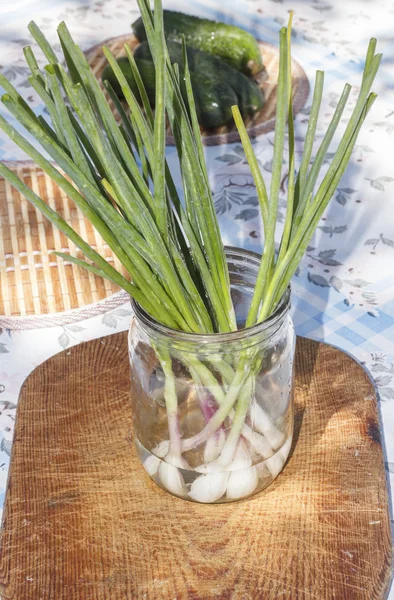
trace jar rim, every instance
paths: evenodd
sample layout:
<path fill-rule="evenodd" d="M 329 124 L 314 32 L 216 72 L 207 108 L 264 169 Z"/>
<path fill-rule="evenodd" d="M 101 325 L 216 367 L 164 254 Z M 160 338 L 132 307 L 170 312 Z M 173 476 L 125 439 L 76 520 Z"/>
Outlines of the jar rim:
<path fill-rule="evenodd" d="M 198 344 L 206 344 L 232 342 L 248 339 L 265 333 L 268 337 L 276 332 L 270 330 L 274 328 L 284 317 L 290 308 L 291 287 L 290 283 L 282 296 L 274 312 L 261 322 L 251 326 L 229 332 L 209 333 L 201 333 L 189 332 L 172 328 L 161 323 L 151 316 L 131 297 L 131 303 L 133 311 L 140 325 L 156 334 L 162 335 L 168 338 L 173 338 L 179 341 Z M 225 251 L 227 258 L 234 256 L 243 259 L 251 259 L 251 262 L 256 262 L 256 266 L 260 265 L 261 255 L 253 251 L 245 250 L 229 246 L 225 246 Z"/>

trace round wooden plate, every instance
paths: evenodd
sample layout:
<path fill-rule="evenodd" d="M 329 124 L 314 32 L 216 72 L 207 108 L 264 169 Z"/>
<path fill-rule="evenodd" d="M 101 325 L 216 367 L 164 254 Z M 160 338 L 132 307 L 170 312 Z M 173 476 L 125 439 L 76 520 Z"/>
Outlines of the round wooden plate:
<path fill-rule="evenodd" d="M 279 50 L 274 46 L 265 42 L 259 42 L 267 77 L 260 85 L 266 101 L 262 109 L 251 118 L 246 121 L 249 136 L 254 137 L 274 130 L 275 126 L 276 102 L 276 94 L 279 60 Z M 101 84 L 101 74 L 107 62 L 102 50 L 103 45 L 108 46 L 116 57 L 125 56 L 124 44 L 128 44 L 133 51 L 139 45 L 139 41 L 133 33 L 106 40 L 90 49 L 86 53 L 90 65 Z M 295 115 L 305 106 L 310 90 L 310 85 L 304 70 L 298 62 L 292 59 L 293 110 Z M 203 141 L 205 145 L 209 146 L 236 142 L 240 140 L 238 133 L 234 125 L 213 129 L 202 129 Z M 174 139 L 168 132 L 167 141 L 168 145 L 174 145 Z"/>

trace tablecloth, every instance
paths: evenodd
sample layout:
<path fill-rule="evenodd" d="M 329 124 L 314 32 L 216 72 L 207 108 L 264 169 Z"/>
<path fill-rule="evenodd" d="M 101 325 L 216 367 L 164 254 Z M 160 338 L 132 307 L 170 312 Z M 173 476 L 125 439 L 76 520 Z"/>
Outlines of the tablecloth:
<path fill-rule="evenodd" d="M 232 0 L 231 4 L 214 0 L 192 0 L 186 4 L 188 12 L 237 24 L 253 33 L 257 38 L 276 44 L 280 27 L 287 21 L 289 10 L 294 9 L 293 54 L 305 70 L 312 85 L 316 68 L 325 70 L 325 88 L 316 142 L 321 140 L 345 82 L 353 84 L 350 107 L 354 104 L 369 38 L 373 36 L 378 38 L 378 50 L 385 54 L 374 89 L 379 95 L 360 136 L 349 166 L 293 280 L 292 312 L 297 333 L 341 348 L 363 364 L 373 379 L 379 394 L 379 405 L 385 443 L 388 482 L 394 483 L 394 146 L 394 1 L 341 0 Z M 127 33 L 137 13 L 135 0 L 16 0 L 0 6 L 0 69 L 30 101 L 36 110 L 42 110 L 41 101 L 32 91 L 27 81 L 28 72 L 23 59 L 22 47 L 32 42 L 27 30 L 28 20 L 34 19 L 52 42 L 56 42 L 56 26 L 62 19 L 66 21 L 75 38 L 84 50 L 107 38 Z M 35 367 L 51 355 L 81 342 L 128 328 L 131 316 L 128 303 L 112 311 L 67 325 L 28 330 L 2 329 L 0 335 L 0 509 L 4 500 L 18 395 L 22 382 Z M 228 244 L 258 251 L 261 247 L 261 223 L 255 189 L 240 143 L 230 145 L 206 147 L 206 155 L 215 203 L 224 240 Z M 273 143 L 273 132 L 254 140 L 254 144 L 267 184 L 270 177 Z M 26 157 L 0 132 L 0 160 L 22 160 Z M 311 103 L 310 99 L 297 117 L 295 125 L 297 148 L 301 149 Z M 165 8 L 186 10 L 185 4 L 179 0 L 164 1 Z M 175 173 L 177 168 L 174 148 L 168 148 L 168 160 Z M 284 189 L 278 219 L 278 237 L 285 209 Z"/>

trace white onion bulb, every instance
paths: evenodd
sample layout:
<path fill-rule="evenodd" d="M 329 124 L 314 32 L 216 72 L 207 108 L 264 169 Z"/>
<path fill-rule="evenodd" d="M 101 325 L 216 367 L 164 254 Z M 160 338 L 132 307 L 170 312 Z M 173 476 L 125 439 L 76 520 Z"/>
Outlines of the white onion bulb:
<path fill-rule="evenodd" d="M 207 440 L 204 451 L 204 462 L 208 463 L 215 460 L 220 454 L 223 448 L 226 438 L 224 430 L 221 428 Z"/>
<path fill-rule="evenodd" d="M 260 456 L 265 459 L 266 459 L 272 456 L 274 452 L 273 448 L 264 436 L 251 429 L 248 425 L 244 425 L 242 430 L 242 434 L 246 439 L 252 447 L 255 452 Z"/>
<path fill-rule="evenodd" d="M 186 487 L 181 473 L 178 468 L 166 462 L 162 461 L 159 467 L 158 472 L 162 485 L 170 492 L 178 496 L 184 497 L 186 494 Z"/>
<path fill-rule="evenodd" d="M 283 444 L 285 436 L 272 422 L 270 418 L 263 409 L 257 402 L 253 402 L 249 410 L 249 415 L 252 425 L 252 429 L 255 429 L 265 436 L 268 442 L 274 450 L 278 449 Z"/>
<path fill-rule="evenodd" d="M 208 503 L 212 503 L 217 501 L 225 494 L 229 475 L 226 471 L 219 473 L 210 473 L 197 477 L 192 484 L 189 494 L 190 498 L 199 502 Z"/>
<path fill-rule="evenodd" d="M 286 441 L 279 451 L 279 452 L 284 460 L 285 463 L 289 455 L 292 444 L 292 436 L 293 438 L 292 434 Z"/>
<path fill-rule="evenodd" d="M 143 463 L 143 465 L 146 471 L 151 477 L 155 476 L 158 470 L 161 460 L 157 456 L 151 455 L 147 457 Z"/>
<path fill-rule="evenodd" d="M 163 458 L 168 454 L 169 450 L 170 443 L 169 440 L 164 440 L 158 444 L 152 451 L 153 454 L 161 458 Z"/>
<path fill-rule="evenodd" d="M 256 467 L 252 465 L 252 467 L 231 472 L 227 484 L 227 498 L 233 500 L 241 499 L 248 496 L 253 493 L 257 486 L 259 481 L 258 473 Z"/>
<path fill-rule="evenodd" d="M 284 460 L 280 453 L 281 452 L 278 452 L 264 462 L 269 471 L 274 479 L 281 471 L 284 465 Z"/>
<path fill-rule="evenodd" d="M 227 498 L 233 500 L 240 499 L 249 496 L 256 489 L 259 479 L 257 469 L 252 466 L 252 461 L 251 452 L 246 442 L 241 438 L 238 443 L 237 449 L 231 467 L 231 471 L 227 486 Z"/>

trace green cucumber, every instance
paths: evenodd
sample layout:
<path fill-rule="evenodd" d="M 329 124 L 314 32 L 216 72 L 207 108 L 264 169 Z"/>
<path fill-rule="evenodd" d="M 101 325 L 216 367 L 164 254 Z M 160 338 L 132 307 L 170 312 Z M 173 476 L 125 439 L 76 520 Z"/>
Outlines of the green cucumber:
<path fill-rule="evenodd" d="M 237 103 L 237 97 L 232 88 L 223 82 L 216 82 L 209 77 L 202 73 L 191 72 L 191 78 L 194 94 L 198 121 L 201 126 L 205 128 L 217 128 L 227 124 L 232 120 L 232 115 L 231 106 Z M 155 99 L 155 70 L 153 61 L 148 58 L 142 58 L 136 57 L 136 63 L 146 90 L 149 100 L 153 106 Z M 134 79 L 132 71 L 127 57 L 121 57 L 117 61 L 130 86 L 138 101 L 140 101 L 137 85 Z M 123 97 L 121 88 L 109 64 L 107 65 L 102 74 L 102 81 L 108 80 L 111 84 L 118 97 Z M 186 97 L 186 91 L 183 96 Z"/>
<path fill-rule="evenodd" d="M 238 27 L 169 10 L 164 10 L 164 27 L 166 39 L 180 43 L 184 34 L 187 45 L 206 52 L 219 58 L 237 70 L 249 76 L 254 76 L 262 70 L 262 61 L 260 49 L 254 37 L 249 33 Z M 142 18 L 138 18 L 132 25 L 133 32 L 140 41 L 147 40 Z"/>
<path fill-rule="evenodd" d="M 192 74 L 200 73 L 204 75 L 206 79 L 210 78 L 218 84 L 224 84 L 232 88 L 236 96 L 236 102 L 243 117 L 251 116 L 263 107 L 264 102 L 262 92 L 258 85 L 254 81 L 217 58 L 204 52 L 191 47 L 187 47 L 187 54 L 189 67 Z M 172 63 L 177 63 L 182 66 L 182 45 L 176 42 L 167 41 L 167 45 L 170 57 Z M 139 59 L 148 60 L 152 58 L 149 46 L 147 42 L 143 42 L 136 47 L 134 54 L 135 60 Z M 193 86 L 193 90 L 197 89 Z"/>
<path fill-rule="evenodd" d="M 229 124 L 233 119 L 231 108 L 237 101 L 237 97 L 230 86 L 222 82 L 216 82 L 202 74 L 198 73 L 191 73 L 191 80 L 198 121 L 201 126 L 208 129 L 213 128 L 217 128 Z M 184 94 L 186 100 L 186 92 Z"/>
<path fill-rule="evenodd" d="M 150 103 L 154 106 L 155 98 L 155 72 L 154 65 L 151 59 L 147 59 L 139 58 L 137 65 L 141 75 Z M 141 99 L 139 93 L 137 84 L 135 80 L 127 57 L 121 57 L 116 60 L 138 102 L 141 103 Z M 108 63 L 101 74 L 102 81 L 108 81 L 111 85 L 114 91 L 119 98 L 123 98 L 123 95 L 121 87 L 110 65 Z"/>

